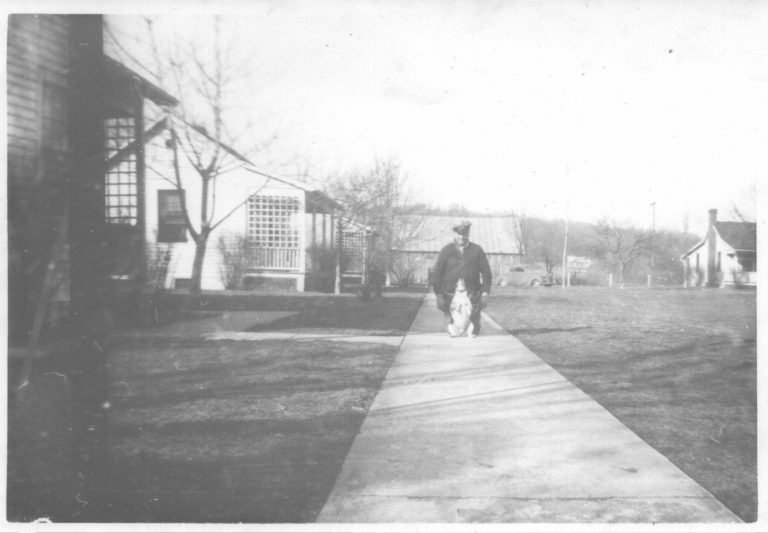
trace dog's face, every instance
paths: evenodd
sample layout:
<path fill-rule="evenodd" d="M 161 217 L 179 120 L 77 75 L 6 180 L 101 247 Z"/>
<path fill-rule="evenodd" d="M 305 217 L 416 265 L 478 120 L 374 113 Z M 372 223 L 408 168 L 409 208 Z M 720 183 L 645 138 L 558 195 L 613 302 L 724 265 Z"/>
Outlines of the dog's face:
<path fill-rule="evenodd" d="M 466 292 L 466 286 L 464 281 L 463 278 L 459 278 L 456 288 L 456 292 Z"/>

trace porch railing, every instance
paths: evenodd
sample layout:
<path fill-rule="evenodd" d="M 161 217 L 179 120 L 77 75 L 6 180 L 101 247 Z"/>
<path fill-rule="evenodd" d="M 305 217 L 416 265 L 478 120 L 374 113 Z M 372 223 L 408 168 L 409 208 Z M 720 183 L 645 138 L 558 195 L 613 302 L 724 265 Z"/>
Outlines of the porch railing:
<path fill-rule="evenodd" d="M 249 266 L 252 268 L 281 270 L 301 270 L 300 259 L 300 250 L 297 248 L 264 248 L 252 247 L 249 251 Z"/>

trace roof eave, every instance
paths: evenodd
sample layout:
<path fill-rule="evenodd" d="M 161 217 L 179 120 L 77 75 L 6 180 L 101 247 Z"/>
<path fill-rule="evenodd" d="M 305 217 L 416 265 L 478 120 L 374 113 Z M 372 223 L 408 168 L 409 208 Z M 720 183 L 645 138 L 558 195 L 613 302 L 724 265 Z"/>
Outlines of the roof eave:
<path fill-rule="evenodd" d="M 102 56 L 105 68 L 116 76 L 134 81 L 138 81 L 141 93 L 145 97 L 162 106 L 175 106 L 179 104 L 179 100 L 142 76 L 118 61 L 108 56 Z"/>
<path fill-rule="evenodd" d="M 707 239 L 705 238 L 698 243 L 696 244 L 687 251 L 681 256 L 681 260 L 683 260 L 688 257 L 705 244 Z"/>

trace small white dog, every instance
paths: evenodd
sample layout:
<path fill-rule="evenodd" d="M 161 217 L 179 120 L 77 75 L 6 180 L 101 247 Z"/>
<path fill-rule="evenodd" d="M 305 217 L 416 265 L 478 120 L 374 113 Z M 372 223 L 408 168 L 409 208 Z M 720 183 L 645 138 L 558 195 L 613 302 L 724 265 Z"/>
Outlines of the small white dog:
<path fill-rule="evenodd" d="M 451 337 L 465 336 L 474 337 L 474 326 L 470 320 L 473 309 L 473 305 L 468 295 L 464 280 L 460 278 L 457 283 L 456 290 L 451 302 L 450 309 L 450 314 L 452 319 L 452 323 L 448 325 L 448 331 Z"/>

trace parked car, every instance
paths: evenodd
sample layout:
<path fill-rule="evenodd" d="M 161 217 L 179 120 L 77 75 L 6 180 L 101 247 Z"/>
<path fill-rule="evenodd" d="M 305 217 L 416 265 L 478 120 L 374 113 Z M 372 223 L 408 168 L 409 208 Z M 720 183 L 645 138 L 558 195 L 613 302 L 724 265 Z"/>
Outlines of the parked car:
<path fill-rule="evenodd" d="M 543 268 L 535 266 L 522 265 L 511 269 L 511 271 L 500 278 L 500 285 L 505 285 L 530 287 L 549 286 L 560 282 L 556 277 L 552 276 Z"/>

